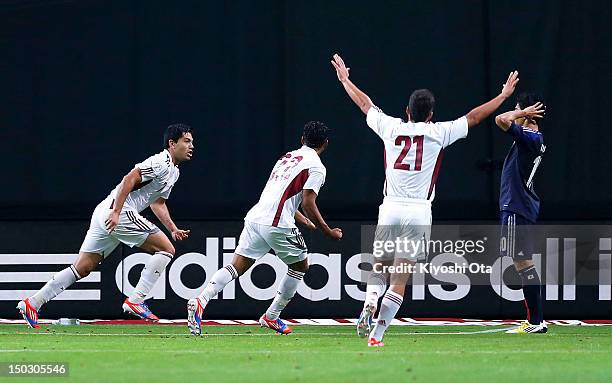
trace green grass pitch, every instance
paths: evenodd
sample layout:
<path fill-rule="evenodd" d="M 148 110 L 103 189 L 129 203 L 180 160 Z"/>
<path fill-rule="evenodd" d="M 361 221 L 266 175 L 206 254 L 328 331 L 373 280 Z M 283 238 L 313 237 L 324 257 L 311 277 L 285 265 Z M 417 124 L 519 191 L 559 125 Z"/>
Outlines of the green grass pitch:
<path fill-rule="evenodd" d="M 612 327 L 550 326 L 548 334 L 526 335 L 512 335 L 501 332 L 482 333 L 499 327 L 463 326 L 426 327 L 404 326 L 392 327 L 385 336 L 385 348 L 367 348 L 365 340 L 356 337 L 353 326 L 294 326 L 294 334 L 281 336 L 255 326 L 211 326 L 205 328 L 206 335 L 199 338 L 188 335 L 186 326 L 118 325 L 45 326 L 35 331 L 21 325 L 0 325 L 0 362 L 68 362 L 69 378 L 12 378 L 0 377 L 0 381 L 139 382 L 396 382 L 554 382 L 612 382 Z"/>

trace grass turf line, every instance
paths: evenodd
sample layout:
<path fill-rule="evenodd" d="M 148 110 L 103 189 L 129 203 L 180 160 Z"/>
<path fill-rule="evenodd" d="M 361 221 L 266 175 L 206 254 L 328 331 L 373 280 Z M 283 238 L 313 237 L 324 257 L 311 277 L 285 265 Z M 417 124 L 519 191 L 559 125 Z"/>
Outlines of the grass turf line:
<path fill-rule="evenodd" d="M 364 340 L 357 337 L 353 326 L 295 326 L 293 335 L 281 336 L 255 326 L 211 326 L 204 328 L 207 334 L 199 339 L 188 334 L 185 326 L 131 326 L 111 325 L 45 326 L 39 330 L 31 330 L 22 325 L 1 325 L 0 330 L 0 362 L 69 362 L 70 376 L 67 381 L 98 382 L 129 382 L 138 381 L 161 382 L 195 379 L 205 382 L 364 382 L 368 381 L 461 382 L 487 381 L 495 376 L 495 383 L 544 381 L 563 382 L 612 382 L 612 332 L 607 327 L 550 326 L 548 335 L 515 335 L 500 333 L 480 333 L 482 326 L 400 327 L 391 328 L 385 338 L 387 346 L 381 349 L 368 348 Z M 40 381 L 40 378 L 19 378 L 19 382 Z M 455 332 L 474 334 L 450 335 Z M 56 382 L 62 378 L 46 378 Z"/>

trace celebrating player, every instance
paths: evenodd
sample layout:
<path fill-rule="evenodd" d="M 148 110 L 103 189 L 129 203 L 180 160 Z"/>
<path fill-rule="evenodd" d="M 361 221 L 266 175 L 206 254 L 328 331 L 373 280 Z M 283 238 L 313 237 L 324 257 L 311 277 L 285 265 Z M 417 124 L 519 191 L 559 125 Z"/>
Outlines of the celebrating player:
<path fill-rule="evenodd" d="M 179 229 L 171 219 L 166 202 L 174 185 L 179 177 L 178 165 L 191 159 L 194 148 L 191 127 L 183 124 L 172 124 L 166 130 L 164 136 L 164 150 L 140 163 L 126 175 L 116 188 L 94 210 L 88 230 L 75 263 L 69 267 L 59 272 L 40 290 L 32 296 L 19 302 L 17 307 L 29 326 L 38 328 L 38 312 L 43 305 L 58 295 L 78 280 L 85 277 L 122 242 L 131 247 L 136 246 L 153 255 L 142 271 L 140 279 L 132 294 L 124 302 L 122 308 L 127 312 L 146 320 L 157 321 L 158 317 L 153 314 L 144 301 L 158 279 L 174 256 L 175 250 L 167 236 L 155 225 L 143 217 L 138 213 L 150 206 L 152 211 L 168 230 L 175 241 L 186 239 L 191 231 Z"/>
<path fill-rule="evenodd" d="M 279 159 L 274 167 L 257 204 L 246 214 L 244 226 L 232 262 L 215 273 L 199 297 L 188 300 L 188 326 L 192 335 L 201 335 L 201 324 L 204 308 L 228 283 L 242 275 L 260 258 L 273 249 L 277 257 L 288 265 L 288 271 L 278 287 L 277 295 L 267 310 L 259 320 L 260 324 L 282 334 L 288 334 L 293 330 L 279 318 L 281 312 L 294 296 L 300 282 L 308 269 L 307 250 L 303 237 L 295 224 L 296 220 L 310 228 L 318 228 L 326 235 L 335 240 L 341 239 L 343 233 L 339 228 L 332 229 L 327 225 L 320 213 L 315 202 L 318 194 L 325 181 L 326 170 L 319 157 L 328 145 L 328 128 L 320 122 L 309 122 L 304 126 L 300 149 L 288 152 Z M 297 210 L 301 205 L 306 217 Z"/>
<path fill-rule="evenodd" d="M 510 333 L 547 333 L 547 327 L 543 319 L 542 298 L 542 288 L 540 279 L 532 258 L 533 252 L 529 226 L 536 222 L 539 212 L 540 201 L 534 190 L 534 178 L 546 148 L 536 119 L 542 118 L 546 110 L 541 98 L 532 93 L 522 93 L 518 96 L 515 109 L 497 116 L 495 122 L 502 130 L 512 136 L 514 141 L 505 159 L 502 171 L 499 203 L 502 229 L 501 244 L 502 254 L 512 257 L 515 268 L 520 276 L 527 310 L 527 319 L 517 328 L 506 331 Z"/>
<path fill-rule="evenodd" d="M 385 157 L 385 182 L 383 190 L 384 199 L 379 211 L 376 238 L 387 237 L 392 233 L 414 242 L 428 239 L 431 221 L 431 203 L 435 194 L 435 185 L 439 172 L 444 148 L 467 136 L 468 128 L 475 126 L 494 112 L 513 92 L 518 81 L 518 71 L 511 72 L 500 94 L 488 102 L 472 110 L 464 116 L 449 122 L 432 122 L 435 101 L 432 93 L 425 89 L 415 90 L 410 97 L 406 111 L 408 122 L 388 116 L 373 104 L 370 98 L 349 80 L 349 70 L 340 56 L 336 54 L 331 62 L 335 69 L 338 79 L 351 99 L 367 117 L 367 124 L 384 141 Z M 357 325 L 357 331 L 360 336 L 369 337 L 368 346 L 381 346 L 384 333 L 401 306 L 409 273 L 392 273 L 388 291 L 386 273 L 373 272 L 368 279 L 364 306 Z M 392 262 L 402 270 L 407 270 L 406 264 L 412 264 L 426 256 L 422 246 L 419 251 L 399 253 L 395 252 L 389 260 L 389 253 L 378 259 L 386 264 Z M 376 324 L 372 330 L 372 318 L 377 309 L 378 299 L 383 296 Z"/>

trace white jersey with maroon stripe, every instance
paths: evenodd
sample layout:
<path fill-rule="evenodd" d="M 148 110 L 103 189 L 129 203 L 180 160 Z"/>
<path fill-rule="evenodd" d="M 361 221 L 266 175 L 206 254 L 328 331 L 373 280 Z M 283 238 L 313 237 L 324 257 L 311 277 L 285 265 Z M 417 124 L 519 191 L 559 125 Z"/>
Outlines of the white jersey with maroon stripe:
<path fill-rule="evenodd" d="M 295 214 L 302 201 L 302 190 L 310 189 L 318 194 L 325 181 L 326 169 L 315 150 L 303 145 L 300 149 L 286 153 L 277 162 L 273 169 L 257 204 L 251 208 L 245 217 L 245 221 L 271 226 L 286 228 L 295 228 Z"/>
<path fill-rule="evenodd" d="M 399 118 L 390 117 L 376 107 L 371 107 L 367 114 L 367 125 L 384 141 L 385 155 L 385 182 L 383 193 L 385 197 L 429 200 L 433 200 L 435 193 L 435 185 L 440 167 L 443 154 L 443 149 L 458 140 L 467 136 L 468 126 L 466 116 L 453 121 L 429 123 L 421 122 L 417 123 L 409 122 L 404 122 Z"/>
<path fill-rule="evenodd" d="M 159 198 L 168 199 L 172 189 L 179 177 L 180 173 L 178 167 L 173 164 L 169 150 L 165 150 L 148 158 L 142 162 L 135 165 L 135 167 L 140 169 L 142 181 L 129 193 L 125 201 L 123 209 L 132 210 L 140 212 L 148 207 L 148 206 Z M 116 197 L 118 188 L 118 185 L 110 194 L 107 198 L 109 207 Z"/>

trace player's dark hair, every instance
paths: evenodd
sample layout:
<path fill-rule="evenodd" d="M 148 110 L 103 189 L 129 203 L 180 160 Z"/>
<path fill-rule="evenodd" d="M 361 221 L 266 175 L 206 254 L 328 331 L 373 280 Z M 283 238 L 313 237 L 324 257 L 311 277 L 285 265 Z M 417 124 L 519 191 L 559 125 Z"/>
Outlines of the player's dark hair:
<path fill-rule="evenodd" d="M 409 101 L 409 105 L 410 113 L 412 121 L 417 122 L 425 122 L 431 111 L 433 111 L 435 104 L 435 99 L 433 93 L 427 89 L 418 89 L 413 92 L 410 97 Z"/>
<path fill-rule="evenodd" d="M 305 124 L 303 131 L 304 144 L 314 149 L 317 149 L 323 146 L 328 138 L 330 130 L 326 125 L 321 122 L 317 121 L 310 121 Z"/>
<path fill-rule="evenodd" d="M 169 141 L 171 140 L 177 142 L 184 134 L 188 133 L 192 133 L 193 129 L 188 125 L 180 123 L 176 123 L 168 126 L 164 134 L 163 141 L 164 139 L 163 146 L 165 149 L 169 148 Z"/>
<path fill-rule="evenodd" d="M 523 109 L 530 106 L 540 102 L 545 106 L 546 105 L 544 99 L 541 94 L 533 92 L 523 92 L 518 94 L 516 98 L 516 103 L 519 105 L 520 109 Z"/>

